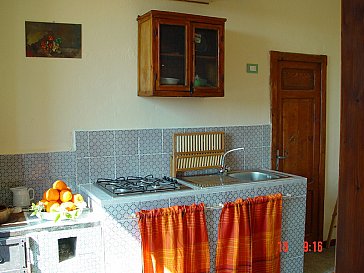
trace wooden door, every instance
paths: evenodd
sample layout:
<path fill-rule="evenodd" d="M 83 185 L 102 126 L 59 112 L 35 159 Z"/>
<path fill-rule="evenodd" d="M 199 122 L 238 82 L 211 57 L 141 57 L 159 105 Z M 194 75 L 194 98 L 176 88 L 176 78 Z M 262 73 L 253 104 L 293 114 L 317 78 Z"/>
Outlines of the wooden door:
<path fill-rule="evenodd" d="M 338 199 L 338 214 L 336 260 L 336 273 L 354 273 L 363 272 L 364 268 L 364 174 L 364 85 L 363 77 L 364 73 L 364 46 L 363 42 L 364 32 L 364 24 L 363 20 L 364 10 L 364 1 L 360 0 L 354 0 L 350 1 L 342 1 L 342 18 L 341 69 L 342 73 L 341 88 L 341 120 L 339 190 Z"/>
<path fill-rule="evenodd" d="M 326 72 L 326 56 L 277 52 L 271 51 L 271 82 L 272 114 L 272 168 L 285 172 L 307 177 L 307 191 L 305 237 L 305 241 L 322 241 L 323 234 L 325 161 L 325 136 Z"/>

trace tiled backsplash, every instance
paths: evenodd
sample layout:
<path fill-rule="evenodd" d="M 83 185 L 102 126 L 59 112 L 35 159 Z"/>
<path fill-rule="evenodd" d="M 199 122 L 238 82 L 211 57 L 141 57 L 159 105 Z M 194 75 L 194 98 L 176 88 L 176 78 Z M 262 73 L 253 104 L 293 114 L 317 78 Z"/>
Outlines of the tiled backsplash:
<path fill-rule="evenodd" d="M 154 129 L 126 130 L 84 131 L 75 131 L 76 152 L 58 152 L 12 155 L 0 155 L 0 203 L 10 205 L 12 201 L 11 187 L 23 185 L 34 188 L 36 194 L 35 198 L 39 200 L 44 190 L 48 188 L 52 182 L 58 179 L 63 179 L 76 192 L 77 185 L 86 183 L 95 182 L 97 178 L 111 178 L 130 175 L 139 176 L 151 174 L 158 177 L 170 174 L 170 159 L 172 148 L 172 137 L 174 133 L 202 131 L 225 131 L 226 150 L 238 147 L 245 147 L 245 151 L 240 151 L 227 155 L 226 164 L 233 169 L 270 168 L 271 148 L 271 125 L 258 125 L 256 126 L 235 126 L 225 127 Z"/>

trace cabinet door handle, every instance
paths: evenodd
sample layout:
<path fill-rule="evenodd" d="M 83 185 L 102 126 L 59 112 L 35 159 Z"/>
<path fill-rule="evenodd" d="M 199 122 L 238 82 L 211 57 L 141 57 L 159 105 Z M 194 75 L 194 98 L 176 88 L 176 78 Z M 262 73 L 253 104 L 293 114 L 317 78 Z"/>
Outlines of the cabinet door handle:
<path fill-rule="evenodd" d="M 190 95 L 193 95 L 194 90 L 193 83 L 191 80 L 190 87 Z"/>

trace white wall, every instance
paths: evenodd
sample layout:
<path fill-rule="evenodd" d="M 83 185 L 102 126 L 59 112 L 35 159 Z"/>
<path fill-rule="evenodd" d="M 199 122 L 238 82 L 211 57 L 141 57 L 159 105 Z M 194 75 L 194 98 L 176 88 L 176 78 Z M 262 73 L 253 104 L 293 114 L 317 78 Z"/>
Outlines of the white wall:
<path fill-rule="evenodd" d="M 269 55 L 270 50 L 328 55 L 327 116 L 327 179 L 325 207 L 325 237 L 337 192 L 339 134 L 340 82 L 340 0 L 330 0 L 280 0 L 276 1 L 256 0 L 215 0 L 209 5 L 163 0 L 77 0 L 48 1 L 40 0 L 0 0 L 0 32 L 1 36 L 0 51 L 0 154 L 73 150 L 73 130 L 179 127 L 270 124 Z M 147 98 L 137 97 L 137 17 L 151 9 L 157 9 L 192 13 L 227 18 L 225 52 L 225 98 Z M 25 21 L 82 23 L 82 59 L 26 58 L 24 46 L 25 42 L 24 25 Z M 259 63 L 259 74 L 246 74 L 246 63 Z"/>

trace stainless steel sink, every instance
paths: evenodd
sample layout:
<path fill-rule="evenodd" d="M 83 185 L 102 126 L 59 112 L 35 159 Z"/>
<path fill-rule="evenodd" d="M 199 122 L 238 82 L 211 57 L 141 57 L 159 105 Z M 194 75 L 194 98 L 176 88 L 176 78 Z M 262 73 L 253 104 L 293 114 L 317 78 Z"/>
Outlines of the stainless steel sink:
<path fill-rule="evenodd" d="M 249 182 L 262 181 L 275 179 L 279 179 L 281 177 L 275 174 L 258 171 L 240 171 L 238 172 L 233 172 L 227 173 L 227 176 L 235 178 L 239 180 L 243 180 Z"/>
<path fill-rule="evenodd" d="M 248 183 L 278 179 L 287 178 L 288 176 L 266 170 L 243 170 L 241 171 L 232 171 L 222 174 L 217 174 L 203 175 L 184 177 L 179 178 L 182 184 L 186 184 L 195 188 L 201 188 L 219 186 L 235 184 L 244 183 Z"/>

